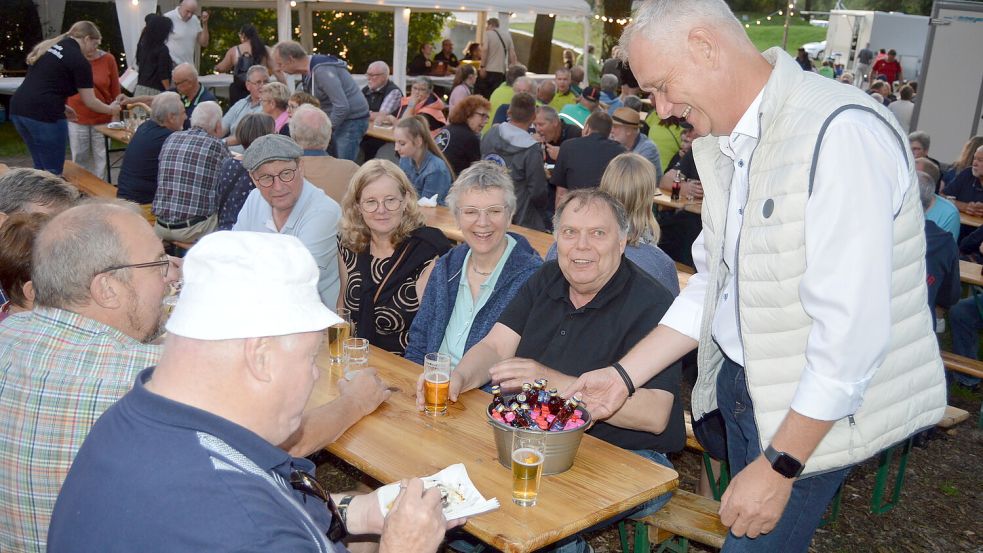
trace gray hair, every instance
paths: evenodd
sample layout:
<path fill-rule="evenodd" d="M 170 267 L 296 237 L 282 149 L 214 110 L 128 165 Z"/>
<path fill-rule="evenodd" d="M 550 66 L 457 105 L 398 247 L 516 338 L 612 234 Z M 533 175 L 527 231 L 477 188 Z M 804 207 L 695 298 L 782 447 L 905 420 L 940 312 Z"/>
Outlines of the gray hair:
<path fill-rule="evenodd" d="M 58 176 L 46 171 L 28 168 L 13 168 L 0 177 L 0 212 L 9 215 L 20 212 L 26 211 L 31 204 L 53 208 L 57 210 L 69 208 L 79 200 L 80 194 L 76 188 Z"/>
<path fill-rule="evenodd" d="M 269 71 L 267 67 L 263 65 L 251 65 L 247 71 L 246 76 L 247 80 L 252 78 L 253 74 L 260 72 L 264 74 L 264 78 L 269 78 Z"/>
<path fill-rule="evenodd" d="M 192 113 L 190 124 L 192 128 L 196 127 L 208 130 L 214 129 L 221 121 L 222 117 L 222 110 L 218 103 L 211 101 L 206 101 L 197 105 Z"/>
<path fill-rule="evenodd" d="M 600 80 L 600 90 L 610 93 L 615 93 L 617 88 L 619 84 L 619 80 L 617 76 L 613 74 L 604 74 Z"/>
<path fill-rule="evenodd" d="M 628 214 L 623 204 L 616 198 L 610 194 L 597 188 L 586 188 L 572 191 L 566 194 L 556 209 L 553 219 L 553 229 L 558 229 L 563 212 L 573 201 L 578 203 L 573 208 L 575 212 L 596 201 L 601 202 L 610 208 L 616 219 L 621 238 L 627 238 L 630 226 Z M 554 230 L 555 237 L 558 230 Z"/>
<path fill-rule="evenodd" d="M 516 198 L 513 181 L 507 169 L 496 163 L 489 161 L 479 161 L 462 171 L 450 189 L 446 197 L 446 202 L 450 210 L 455 213 L 460 196 L 464 193 L 472 190 L 485 191 L 499 188 L 503 192 L 508 210 L 510 214 L 515 213 L 516 205 Z"/>
<path fill-rule="evenodd" d="M 929 134 L 923 131 L 915 131 L 908 134 L 909 142 L 919 142 L 924 150 L 928 152 L 930 148 L 930 144 L 931 140 Z"/>
<path fill-rule="evenodd" d="M 388 64 L 385 62 L 380 60 L 370 63 L 367 69 L 370 71 L 374 69 L 380 70 L 384 70 L 387 77 L 390 75 L 390 70 Z"/>
<path fill-rule="evenodd" d="M 326 149 L 330 142 L 332 131 L 332 124 L 326 114 L 321 109 L 304 103 L 295 110 L 288 124 L 291 138 L 305 150 Z"/>
<path fill-rule="evenodd" d="M 274 55 L 279 58 L 294 59 L 306 58 L 307 54 L 306 50 L 297 41 L 283 41 L 276 44 L 273 48 Z"/>
<path fill-rule="evenodd" d="M 506 73 L 506 84 L 511 87 L 519 77 L 525 76 L 527 72 L 527 68 L 523 64 L 518 63 L 508 66 Z"/>
<path fill-rule="evenodd" d="M 555 121 L 559 120 L 559 115 L 556 109 L 551 106 L 547 105 L 537 106 L 537 113 L 542 114 L 547 121 Z"/>
<path fill-rule="evenodd" d="M 422 84 L 426 86 L 429 92 L 433 92 L 434 86 L 433 81 L 429 77 L 423 76 L 419 76 L 414 79 L 413 85 Z"/>
<path fill-rule="evenodd" d="M 125 206 L 124 201 L 91 201 L 72 208 L 53 218 L 38 235 L 33 252 L 32 279 L 36 295 L 35 305 L 66 309 L 85 304 L 90 300 L 90 284 L 95 276 L 108 268 L 127 263 L 127 252 L 122 240 L 120 231 L 114 224 L 115 219 L 127 213 L 137 215 L 133 209 Z M 123 271 L 119 277 L 125 280 L 129 276 Z"/>
<path fill-rule="evenodd" d="M 923 208 L 926 212 L 931 206 L 935 195 L 936 187 L 936 180 L 929 174 L 925 172 L 919 171 L 916 174 L 918 179 L 920 198 Z"/>
<path fill-rule="evenodd" d="M 643 104 L 641 100 L 638 96 L 634 95 L 628 95 L 623 98 L 623 102 L 624 106 L 632 109 L 639 112 L 641 114 L 643 111 Z"/>
<path fill-rule="evenodd" d="M 185 110 L 183 103 L 177 93 L 172 91 L 165 91 L 155 96 L 151 104 L 151 118 L 158 124 L 163 125 L 169 117 L 176 115 Z"/>
<path fill-rule="evenodd" d="M 696 24 L 703 23 L 747 39 L 745 30 L 724 0 L 650 0 L 642 4 L 634 14 L 632 23 L 625 28 L 618 43 L 620 58 L 626 62 L 630 43 L 638 34 L 655 43 L 660 41 L 671 40 Z"/>
<path fill-rule="evenodd" d="M 526 92 L 532 95 L 536 94 L 538 88 L 536 82 L 532 79 L 526 76 L 523 76 L 518 78 L 513 82 L 512 86 L 514 90 L 517 88 L 523 89 L 522 92 Z"/>

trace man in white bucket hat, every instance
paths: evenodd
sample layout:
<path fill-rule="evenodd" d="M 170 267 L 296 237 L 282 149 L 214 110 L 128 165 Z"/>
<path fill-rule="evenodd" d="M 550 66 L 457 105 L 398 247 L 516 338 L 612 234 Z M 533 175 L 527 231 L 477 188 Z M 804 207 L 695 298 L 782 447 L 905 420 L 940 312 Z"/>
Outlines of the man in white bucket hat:
<path fill-rule="evenodd" d="M 383 519 L 375 493 L 335 500 L 310 475 L 315 465 L 278 447 L 301 427 L 304 409 L 319 372 L 315 362 L 325 328 L 341 320 L 322 304 L 317 290 L 318 267 L 300 240 L 290 236 L 242 232 L 220 232 L 204 237 L 185 257 L 182 295 L 166 327 L 169 333 L 159 365 L 140 372 L 132 389 L 97 422 L 79 452 L 55 506 L 48 544 L 49 552 L 78 550 L 79 544 L 92 551 L 278 551 L 341 552 L 346 534 L 381 534 L 380 551 L 436 551 L 446 527 L 437 490 L 424 491 L 420 479 L 408 481 L 387 517 Z"/>

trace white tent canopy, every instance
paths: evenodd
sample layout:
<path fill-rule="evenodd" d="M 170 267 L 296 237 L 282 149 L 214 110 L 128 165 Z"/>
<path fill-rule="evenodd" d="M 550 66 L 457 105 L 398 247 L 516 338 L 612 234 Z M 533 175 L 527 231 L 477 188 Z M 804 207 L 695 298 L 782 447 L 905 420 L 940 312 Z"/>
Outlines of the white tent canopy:
<path fill-rule="evenodd" d="M 291 12 L 296 9 L 300 14 L 301 41 L 310 50 L 313 11 L 341 10 L 348 11 L 392 11 L 394 15 L 393 79 L 400 87 L 405 87 L 405 74 L 409 19 L 412 11 L 462 11 L 481 12 L 478 25 L 479 41 L 484 31 L 484 22 L 489 12 L 497 14 L 506 30 L 510 14 L 527 13 L 582 17 L 584 22 L 584 49 L 585 53 L 590 34 L 591 7 L 586 0 L 446 0 L 351 0 L 337 1 L 277 0 L 198 0 L 203 7 L 214 6 L 277 9 L 279 41 L 292 39 Z M 115 0 L 127 64 L 132 67 L 135 61 L 136 46 L 145 16 L 160 7 L 162 12 L 177 6 L 178 0 Z M 46 37 L 56 34 L 62 26 L 65 0 L 35 0 Z"/>

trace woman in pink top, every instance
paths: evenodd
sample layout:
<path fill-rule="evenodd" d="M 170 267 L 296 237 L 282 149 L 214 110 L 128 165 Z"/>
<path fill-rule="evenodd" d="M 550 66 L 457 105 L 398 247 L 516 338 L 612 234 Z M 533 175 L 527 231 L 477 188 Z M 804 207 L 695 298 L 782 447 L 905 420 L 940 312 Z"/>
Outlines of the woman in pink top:
<path fill-rule="evenodd" d="M 113 115 L 98 113 L 86 107 L 79 94 L 67 98 L 67 105 L 76 113 L 76 119 L 68 122 L 69 137 L 72 161 L 101 178 L 106 178 L 107 156 L 104 136 L 94 128 L 98 125 L 102 125 L 112 121 Z M 86 57 L 91 63 L 94 94 L 103 103 L 110 104 L 121 94 L 118 67 L 114 56 L 102 50 L 97 49 Z"/>
<path fill-rule="evenodd" d="M 275 122 L 274 131 L 279 134 L 289 120 L 288 106 L 290 95 L 288 88 L 284 84 L 277 82 L 273 82 L 263 86 L 261 93 L 261 104 L 263 112 L 273 117 Z"/>
<path fill-rule="evenodd" d="M 462 64 L 457 68 L 453 82 L 452 89 L 449 99 L 449 108 L 453 109 L 458 102 L 471 95 L 477 78 L 477 72 L 472 65 Z"/>

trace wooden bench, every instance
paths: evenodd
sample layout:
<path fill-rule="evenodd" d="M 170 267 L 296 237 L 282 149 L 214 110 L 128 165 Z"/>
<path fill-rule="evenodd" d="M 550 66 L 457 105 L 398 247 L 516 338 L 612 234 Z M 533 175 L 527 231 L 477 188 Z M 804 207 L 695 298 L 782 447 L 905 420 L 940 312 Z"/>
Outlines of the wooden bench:
<path fill-rule="evenodd" d="M 62 177 L 79 189 L 79 191 L 88 196 L 104 198 L 115 198 L 117 191 L 116 187 L 108 183 L 72 161 L 65 161 Z"/>
<path fill-rule="evenodd" d="M 653 543 L 658 545 L 657 552 L 670 551 L 678 553 L 686 552 L 691 541 L 717 548 L 722 548 L 729 531 L 720 521 L 718 513 L 720 504 L 716 501 L 684 490 L 677 489 L 668 503 L 655 513 L 635 522 L 634 529 L 634 548 L 629 546 L 624 521 L 619 526 L 622 552 L 648 553 Z"/>
<path fill-rule="evenodd" d="M 945 369 L 948 370 L 961 373 L 969 376 L 983 379 L 983 362 L 955 354 L 951 352 L 943 351 L 942 358 Z M 978 427 L 983 429 L 983 405 L 981 405 Z"/>

